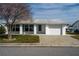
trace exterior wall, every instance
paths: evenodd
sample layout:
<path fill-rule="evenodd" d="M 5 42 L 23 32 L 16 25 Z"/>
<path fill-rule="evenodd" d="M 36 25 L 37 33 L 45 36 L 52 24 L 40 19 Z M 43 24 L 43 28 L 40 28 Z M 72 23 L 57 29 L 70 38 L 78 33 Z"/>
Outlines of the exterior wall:
<path fill-rule="evenodd" d="M 63 25 L 62 28 L 62 35 L 66 35 L 66 30 L 67 26 Z"/>
<path fill-rule="evenodd" d="M 46 35 L 49 35 L 49 28 L 47 24 L 46 27 Z"/>
<path fill-rule="evenodd" d="M 46 26 L 45 29 L 45 33 L 43 34 L 50 35 L 66 35 L 66 26 L 64 25 L 60 26 L 62 25 L 44 25 Z M 37 26 L 38 25 L 34 24 L 34 34 L 38 34 L 37 31 Z M 19 34 L 23 34 L 23 29 L 22 25 L 20 25 L 20 29 Z M 7 27 L 5 27 L 6 29 L 6 34 L 8 34 Z"/>
<path fill-rule="evenodd" d="M 4 26 L 5 30 L 6 30 L 5 34 L 8 34 L 8 30 L 6 26 Z"/>
<path fill-rule="evenodd" d="M 38 34 L 35 32 L 37 32 L 36 25 L 35 23 L 34 26 L 34 34 Z"/>
<path fill-rule="evenodd" d="M 20 34 L 23 34 L 23 27 L 21 23 L 20 26 Z"/>

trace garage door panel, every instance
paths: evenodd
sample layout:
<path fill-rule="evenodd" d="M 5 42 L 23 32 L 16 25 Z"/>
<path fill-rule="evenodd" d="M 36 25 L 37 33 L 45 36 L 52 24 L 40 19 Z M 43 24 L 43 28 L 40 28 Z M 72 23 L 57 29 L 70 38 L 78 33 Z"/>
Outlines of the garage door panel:
<path fill-rule="evenodd" d="M 57 26 L 56 27 L 54 26 L 49 26 L 49 31 L 48 29 L 49 33 L 49 34 L 54 35 L 60 35 L 61 33 L 61 28 Z"/>
<path fill-rule="evenodd" d="M 60 29 L 49 29 L 49 34 L 56 35 L 60 35 Z"/>

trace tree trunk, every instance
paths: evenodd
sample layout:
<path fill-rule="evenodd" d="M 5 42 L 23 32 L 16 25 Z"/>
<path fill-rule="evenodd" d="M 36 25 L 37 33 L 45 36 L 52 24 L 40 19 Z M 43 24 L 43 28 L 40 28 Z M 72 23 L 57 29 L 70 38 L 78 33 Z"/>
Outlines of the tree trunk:
<path fill-rule="evenodd" d="M 12 38 L 11 29 L 11 25 L 10 24 L 6 27 L 8 27 L 8 39 L 11 40 Z"/>

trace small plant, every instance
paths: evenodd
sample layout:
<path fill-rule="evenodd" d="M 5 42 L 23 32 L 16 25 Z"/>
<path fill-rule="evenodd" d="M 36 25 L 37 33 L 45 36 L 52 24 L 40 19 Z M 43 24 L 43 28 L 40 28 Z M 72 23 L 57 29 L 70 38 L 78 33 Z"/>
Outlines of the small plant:
<path fill-rule="evenodd" d="M 5 29 L 1 24 L 0 29 L 0 34 L 5 34 Z"/>

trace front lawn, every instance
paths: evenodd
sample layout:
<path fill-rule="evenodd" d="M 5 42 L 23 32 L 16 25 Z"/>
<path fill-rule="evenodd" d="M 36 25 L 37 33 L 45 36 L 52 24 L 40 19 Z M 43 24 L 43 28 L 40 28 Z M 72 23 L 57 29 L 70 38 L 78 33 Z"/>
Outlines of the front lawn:
<path fill-rule="evenodd" d="M 71 36 L 71 37 L 79 40 L 79 35 L 73 35 L 75 36 Z"/>
<path fill-rule="evenodd" d="M 79 33 L 76 33 L 66 32 L 66 34 L 75 35 L 79 35 Z"/>
<path fill-rule="evenodd" d="M 65 33 L 71 35 L 71 37 L 79 40 L 79 33 L 75 33 L 67 32 Z"/>
<path fill-rule="evenodd" d="M 14 35 L 11 37 L 17 39 L 15 40 L 9 40 L 7 39 L 7 35 L 0 35 L 0 43 L 39 43 L 40 42 L 39 37 L 40 36 L 34 35 Z"/>

